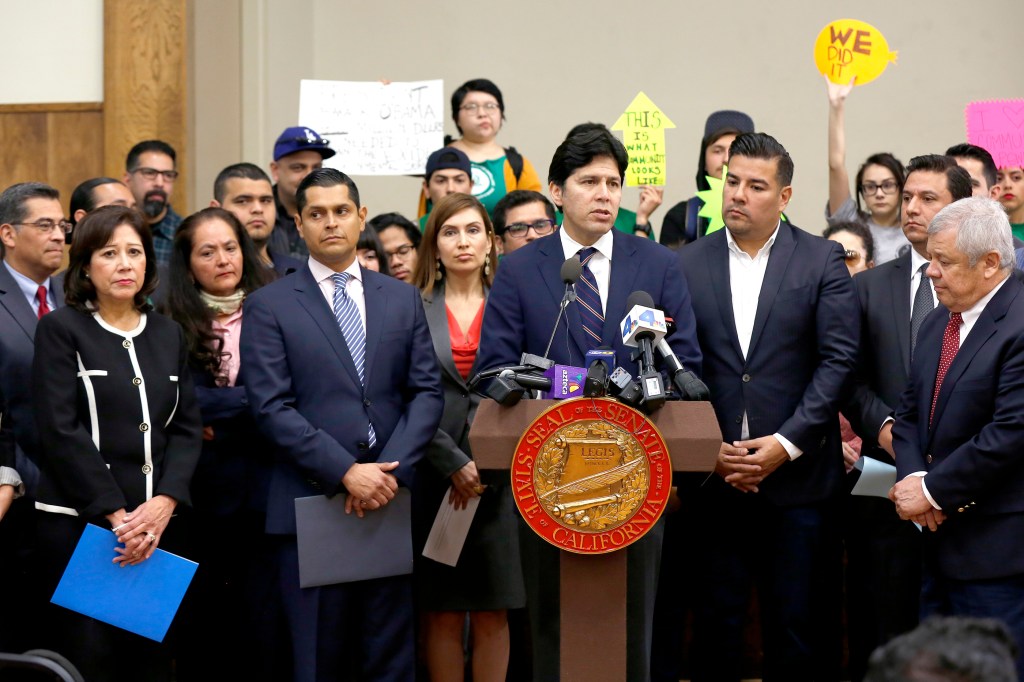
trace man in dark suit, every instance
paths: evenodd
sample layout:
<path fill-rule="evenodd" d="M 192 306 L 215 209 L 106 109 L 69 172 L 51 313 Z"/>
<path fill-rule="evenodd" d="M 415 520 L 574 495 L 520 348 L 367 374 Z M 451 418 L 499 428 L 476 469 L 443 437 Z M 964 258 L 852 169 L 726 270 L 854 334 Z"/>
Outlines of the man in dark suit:
<path fill-rule="evenodd" d="M 42 183 L 30 182 L 13 185 L 0 193 L 0 241 L 3 245 L 3 261 L 0 265 L 0 391 L 5 396 L 16 444 L 14 465 L 6 470 L 5 480 L 28 495 L 14 500 L 0 530 L 0 582 L 17 587 L 9 591 L 11 612 L 21 614 L 18 619 L 0 619 L 0 650 L 21 651 L 31 646 L 26 636 L 34 629 L 33 609 L 18 603 L 27 593 L 30 548 L 33 542 L 33 493 L 39 476 L 36 461 L 38 437 L 32 412 L 31 375 L 36 324 L 42 315 L 64 304 L 62 279 L 52 277 L 62 263 L 66 229 L 71 225 L 65 221 L 57 190 Z"/>
<path fill-rule="evenodd" d="M 576 285 L 577 302 L 566 307 L 565 323 L 558 326 L 549 357 L 562 365 L 583 366 L 588 349 L 607 346 L 615 350 L 618 365 L 629 366 L 629 353 L 620 340 L 619 325 L 626 313 L 626 300 L 633 291 L 645 290 L 678 327 L 668 341 L 686 368 L 699 373 L 701 361 L 687 286 L 673 253 L 659 245 L 612 229 L 617 215 L 628 158 L 622 143 L 600 124 L 579 125 L 556 150 L 549 169 L 549 192 L 563 211 L 563 223 L 557 233 L 533 241 L 507 256 L 500 266 L 487 303 L 477 366 L 487 368 L 518 363 L 522 352 L 544 355 L 566 286 L 559 277 L 563 262 L 579 253 L 588 270 Z M 559 679 L 559 622 L 558 549 L 542 541 L 526 528 L 521 541 L 532 633 L 535 681 Z M 627 549 L 629 581 L 628 679 L 648 679 L 650 631 L 663 526 L 661 522 L 649 534 Z"/>
<path fill-rule="evenodd" d="M 724 438 L 716 471 L 701 490 L 701 516 L 692 520 L 706 532 L 693 552 L 705 570 L 694 626 L 693 679 L 739 680 L 742 657 L 741 627 L 755 582 L 760 596 L 765 680 L 829 679 L 838 677 L 838 586 L 840 567 L 836 502 L 844 469 L 836 407 L 855 362 L 858 331 L 856 294 L 839 244 L 811 235 L 779 219 L 791 196 L 792 160 L 776 139 L 764 134 L 742 134 L 732 144 L 723 197 L 724 229 L 684 247 L 679 253 L 692 294 L 706 381 Z"/>
<path fill-rule="evenodd" d="M 1012 274 L 1014 262 L 1010 225 L 998 202 L 975 196 L 954 203 L 938 213 L 928 228 L 931 263 L 927 271 L 942 306 L 926 319 L 919 332 L 909 384 L 900 401 L 892 433 L 899 481 L 889 493 L 901 518 L 914 520 L 932 532 L 925 532 L 925 574 L 930 586 L 923 612 L 1003 619 L 1020 645 L 1024 640 L 1024 552 L 1020 552 L 1020 538 L 1024 536 L 1024 428 L 1024 287 Z M 1024 674 L 1024 655 L 1018 653 L 1018 674 Z"/>
<path fill-rule="evenodd" d="M 399 486 L 411 487 L 415 465 L 434 435 L 443 406 L 437 363 L 418 291 L 408 285 L 359 267 L 355 252 L 367 211 L 352 180 L 334 169 L 320 169 L 306 176 L 297 190 L 298 228 L 311 253 L 307 267 L 254 293 L 245 302 L 241 349 L 247 392 L 261 431 L 277 449 L 278 459 L 271 474 L 266 531 L 277 538 L 282 597 L 293 650 L 295 681 L 348 679 L 411 680 L 414 675 L 412 594 L 410 575 L 315 588 L 299 588 L 295 498 L 347 492 L 346 511 L 360 515 L 376 513 L 393 499 Z"/>
<path fill-rule="evenodd" d="M 921 323 L 937 302 L 925 271 L 928 266 L 927 227 L 937 212 L 950 203 L 971 195 L 970 176 L 949 156 L 927 155 L 911 158 L 902 194 L 901 227 L 913 248 L 900 257 L 856 275 L 861 324 L 860 355 L 852 395 L 842 411 L 864 443 L 861 454 L 893 465 L 892 415 L 909 378 L 911 355 Z M 851 675 L 855 681 L 863 678 L 871 652 L 895 636 L 914 628 L 918 620 L 920 588 L 921 534 L 913 525 L 900 519 L 886 499 L 852 495 L 847 501 L 846 545 L 847 553 L 847 601 Z"/>

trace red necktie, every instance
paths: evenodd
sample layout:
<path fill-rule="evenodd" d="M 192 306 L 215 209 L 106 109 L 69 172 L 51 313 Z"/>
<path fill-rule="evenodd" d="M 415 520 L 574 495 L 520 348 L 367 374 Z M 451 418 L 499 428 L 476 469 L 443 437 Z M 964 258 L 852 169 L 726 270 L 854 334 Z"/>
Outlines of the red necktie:
<path fill-rule="evenodd" d="M 935 411 L 938 398 L 944 378 L 959 348 L 960 337 L 959 332 L 962 321 L 961 313 L 955 312 L 950 314 L 950 318 L 943 336 L 942 349 L 937 371 L 929 419 L 929 426 L 931 426 Z"/>
<path fill-rule="evenodd" d="M 38 317 L 40 320 L 43 316 L 51 311 L 47 303 L 47 288 L 43 285 L 39 285 L 37 292 L 37 298 L 39 302 L 38 313 Z"/>

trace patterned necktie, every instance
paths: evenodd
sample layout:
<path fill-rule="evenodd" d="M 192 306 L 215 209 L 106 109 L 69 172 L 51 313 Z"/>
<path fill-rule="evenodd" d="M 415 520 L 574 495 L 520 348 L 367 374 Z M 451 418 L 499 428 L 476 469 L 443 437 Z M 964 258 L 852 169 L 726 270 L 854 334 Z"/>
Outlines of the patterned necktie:
<path fill-rule="evenodd" d="M 593 256 L 597 252 L 597 248 L 590 247 L 579 250 L 578 255 L 582 265 L 582 273 L 580 279 L 575 286 L 580 313 L 584 330 L 588 343 L 588 350 L 595 349 L 601 345 L 602 332 L 604 324 L 604 315 L 599 290 L 596 279 L 589 267 L 588 263 Z"/>
<path fill-rule="evenodd" d="M 37 292 L 37 299 L 39 303 L 38 310 L 38 317 L 40 320 L 43 316 L 51 311 L 47 302 L 47 291 L 45 285 L 39 285 Z"/>
<path fill-rule="evenodd" d="M 930 280 L 924 273 L 930 263 L 923 263 L 919 269 L 921 279 L 913 302 L 910 331 L 911 335 L 911 358 L 915 349 L 918 332 L 923 321 L 934 308 L 934 303 Z"/>
<path fill-rule="evenodd" d="M 361 383 L 365 386 L 365 352 L 366 338 L 359 310 L 355 302 L 347 294 L 347 283 L 350 278 L 350 273 L 336 273 L 332 275 L 335 288 L 333 299 L 333 311 L 346 343 L 355 366 Z M 371 448 L 377 443 L 375 433 L 371 422 L 369 429 L 368 440 Z"/>
<path fill-rule="evenodd" d="M 938 398 L 944 378 L 953 360 L 959 349 L 960 336 L 959 332 L 962 321 L 961 313 L 955 312 L 950 314 L 950 318 L 943 336 L 942 348 L 935 380 L 934 390 L 929 418 L 929 428 L 933 420 Z"/>

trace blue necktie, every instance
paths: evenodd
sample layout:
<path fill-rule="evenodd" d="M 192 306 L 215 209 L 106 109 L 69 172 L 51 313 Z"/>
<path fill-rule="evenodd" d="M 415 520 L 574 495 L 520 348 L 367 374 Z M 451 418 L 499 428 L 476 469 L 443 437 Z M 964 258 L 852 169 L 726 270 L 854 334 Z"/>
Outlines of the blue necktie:
<path fill-rule="evenodd" d="M 578 255 L 582 265 L 582 274 L 575 287 L 583 326 L 588 343 L 588 351 L 601 346 L 602 333 L 604 324 L 604 314 L 597 282 L 587 263 L 597 251 L 597 248 L 589 247 L 579 250 Z"/>
<path fill-rule="evenodd" d="M 344 338 L 357 371 L 360 381 L 365 388 L 365 350 L 366 340 L 359 310 L 355 302 L 347 294 L 347 283 L 351 277 L 349 273 L 334 273 L 332 277 L 335 287 L 333 299 L 333 311 Z M 375 433 L 371 422 L 369 428 L 368 441 L 371 448 L 375 445 L 376 441 Z"/>

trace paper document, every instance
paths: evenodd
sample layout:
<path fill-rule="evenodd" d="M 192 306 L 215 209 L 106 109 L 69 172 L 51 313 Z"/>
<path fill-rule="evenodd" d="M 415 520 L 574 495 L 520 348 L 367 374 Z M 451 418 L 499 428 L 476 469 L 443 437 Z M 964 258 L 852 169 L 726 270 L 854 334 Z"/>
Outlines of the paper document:
<path fill-rule="evenodd" d="M 331 498 L 320 496 L 295 499 L 300 583 L 301 588 L 351 582 L 412 573 L 413 564 L 411 517 L 411 495 L 407 489 L 399 488 L 395 497 L 381 509 L 369 511 L 360 519 L 354 511 L 350 514 L 345 513 L 346 494 L 338 494 Z"/>
<path fill-rule="evenodd" d="M 424 557 L 451 566 L 456 566 L 481 498 L 477 497 L 469 499 L 466 509 L 457 509 L 448 501 L 451 493 L 451 487 L 441 503 L 422 553 Z"/>
<path fill-rule="evenodd" d="M 862 456 L 855 462 L 854 467 L 861 472 L 859 479 L 852 489 L 851 494 L 863 496 L 875 496 L 888 499 L 889 490 L 895 485 L 897 472 L 895 466 L 870 457 Z"/>

